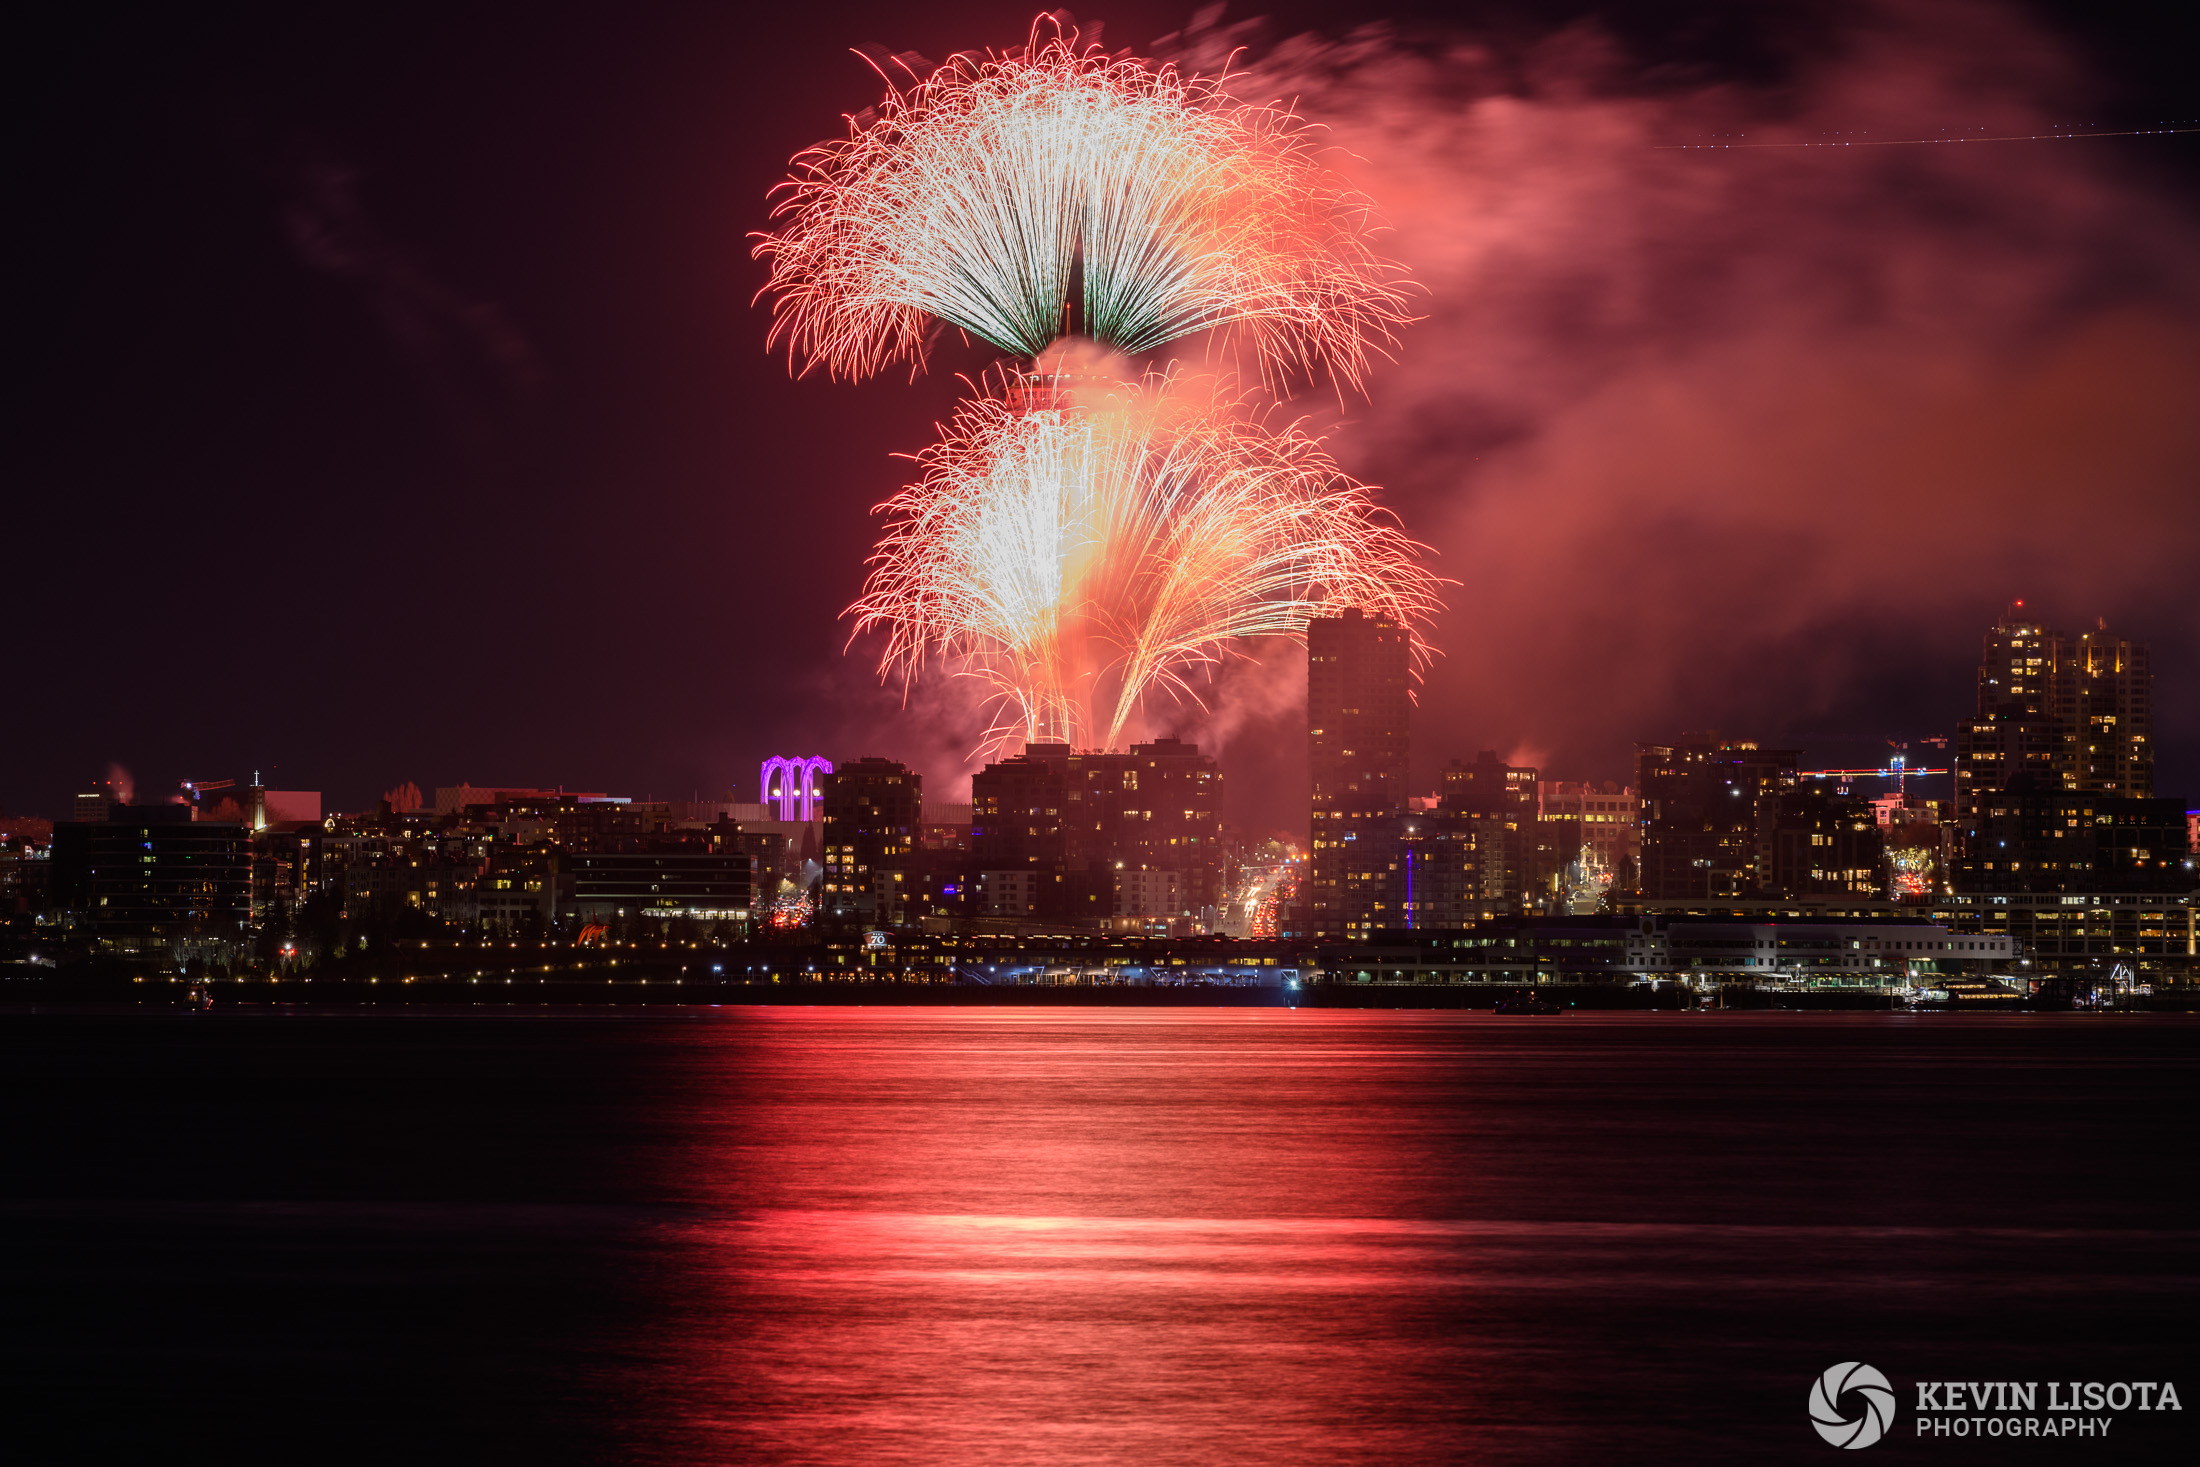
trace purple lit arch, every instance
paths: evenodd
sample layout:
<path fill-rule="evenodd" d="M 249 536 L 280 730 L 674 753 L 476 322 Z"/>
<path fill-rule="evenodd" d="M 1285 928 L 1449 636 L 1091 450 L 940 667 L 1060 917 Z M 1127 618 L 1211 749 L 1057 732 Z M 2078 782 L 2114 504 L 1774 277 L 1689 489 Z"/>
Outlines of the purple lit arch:
<path fill-rule="evenodd" d="M 807 822 L 816 818 L 822 793 L 819 776 L 832 773 L 834 766 L 830 760 L 822 757 L 773 758 L 763 761 L 760 777 L 761 803 L 777 803 L 779 820 Z M 775 775 L 779 783 L 774 789 Z"/>

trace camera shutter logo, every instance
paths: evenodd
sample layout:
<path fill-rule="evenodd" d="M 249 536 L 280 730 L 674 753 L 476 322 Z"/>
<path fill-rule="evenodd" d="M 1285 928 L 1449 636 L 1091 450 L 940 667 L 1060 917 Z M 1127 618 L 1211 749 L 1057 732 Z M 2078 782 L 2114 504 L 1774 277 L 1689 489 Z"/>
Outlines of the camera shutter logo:
<path fill-rule="evenodd" d="M 1814 1383 L 1810 1395 L 1810 1418 L 1817 1432 L 1828 1443 L 1851 1450 L 1872 1446 L 1892 1427 L 1896 1409 L 1895 1393 L 1889 1380 L 1873 1366 L 1856 1362 L 1846 1362 L 1832 1366 Z M 1854 1417 L 1844 1414 L 1843 1396 L 1851 1397 L 1850 1406 L 1860 1412 Z"/>

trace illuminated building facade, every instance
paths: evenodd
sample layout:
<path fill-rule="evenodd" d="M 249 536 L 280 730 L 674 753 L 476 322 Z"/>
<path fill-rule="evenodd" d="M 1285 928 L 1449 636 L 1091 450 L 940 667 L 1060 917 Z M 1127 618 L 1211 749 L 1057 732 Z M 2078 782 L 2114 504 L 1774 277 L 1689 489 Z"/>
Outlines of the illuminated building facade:
<path fill-rule="evenodd" d="M 1373 943 L 1318 949 L 1315 961 L 1329 981 L 1556 983 L 1668 977 L 1704 984 L 1802 979 L 1828 986 L 1874 987 L 2006 969 L 2021 945 L 2007 935 L 1925 921 L 1858 915 L 1849 919 L 1776 910 L 1747 917 L 1737 912 L 1717 916 L 1588 914 L 1544 917 L 1508 916 L 1480 923 L 1472 929 L 1385 933 Z"/>
<path fill-rule="evenodd" d="M 1980 798 L 1990 792 L 2022 788 L 2065 790 L 2077 788 L 2077 751 L 2074 730 L 2064 713 L 2075 704 L 2065 692 L 2071 654 L 2066 638 L 2022 613 L 2022 603 L 2015 603 L 1987 635 L 1978 672 L 1975 717 L 1958 727 L 1953 747 L 1956 812 L 1960 838 L 1974 837 Z"/>
<path fill-rule="evenodd" d="M 1038 915 L 1042 873 L 1030 868 L 1002 868 L 983 871 L 976 880 L 974 907 L 981 916 L 996 920 L 1017 920 Z"/>
<path fill-rule="evenodd" d="M 1117 917 L 1152 920 L 1176 918 L 1184 914 L 1187 902 L 1182 875 L 1176 871 L 1156 868 L 1136 871 L 1126 870 L 1117 878 Z"/>
<path fill-rule="evenodd" d="M 1067 859 L 1063 812 L 1067 805 L 1067 765 L 1071 751 L 1067 744 L 1027 744 L 1022 754 L 987 765 L 974 776 L 970 842 L 974 863 L 981 868 L 1003 870 L 1057 867 Z"/>
<path fill-rule="evenodd" d="M 324 887 L 323 830 L 319 824 L 286 822 L 273 827 L 259 829 L 252 839 L 252 920 L 256 925 L 287 918 Z"/>
<path fill-rule="evenodd" d="M 1871 801 L 1799 789 L 1781 796 L 1772 834 L 1772 872 L 1768 890 L 1789 896 L 1849 896 L 1868 899 L 1884 894 L 1888 886 L 1884 828 Z"/>
<path fill-rule="evenodd" d="M 523 801 L 537 804 L 568 799 L 577 803 L 584 800 L 602 800 L 611 798 L 603 792 L 587 792 L 517 787 L 478 787 L 462 783 L 456 786 L 439 787 L 434 791 L 433 813 L 438 818 L 455 813 L 463 813 L 477 807 L 490 808 L 509 806 Z"/>
<path fill-rule="evenodd" d="M 1443 772 L 1442 809 L 1445 814 L 1471 823 L 1479 857 L 1479 900 L 1516 910 L 1533 903 L 1552 875 L 1578 852 L 1578 839 L 1558 829 L 1541 829 L 1538 769 L 1508 765 L 1486 749 L 1471 763 L 1454 759 Z"/>
<path fill-rule="evenodd" d="M 747 922 L 752 908 L 751 865 L 747 855 L 734 849 L 702 850 L 669 843 L 658 849 L 587 852 L 566 857 L 566 871 L 571 890 L 570 910 L 585 921 L 629 917 Z"/>
<path fill-rule="evenodd" d="M 242 822 L 196 821 L 188 804 L 141 806 L 110 804 L 104 821 L 56 823 L 53 834 L 51 899 L 106 951 L 156 953 L 185 938 L 239 941 L 248 931 L 253 915 L 253 843 Z"/>
<path fill-rule="evenodd" d="M 1776 889 L 1775 835 L 1782 798 L 1798 789 L 1799 750 L 1765 749 L 1750 741 L 1721 741 L 1715 734 L 1673 745 L 1637 745 L 1637 786 L 1641 801 L 1641 896 L 1653 900 L 1725 900 Z"/>
<path fill-rule="evenodd" d="M 1482 843 L 1486 838 L 1504 849 L 1505 822 L 1438 810 L 1415 810 L 1399 818 L 1391 852 L 1395 861 L 1395 896 L 1399 917 L 1391 923 L 1392 930 L 1426 931 L 1458 928 L 1515 912 L 1518 907 L 1504 895 L 1502 872 L 1492 879 L 1486 869 Z"/>
<path fill-rule="evenodd" d="M 1101 873 L 1091 881 L 1041 882 L 1033 901 L 1040 916 L 1195 916 L 1218 903 L 1222 876 L 1222 773 L 1213 758 L 1176 739 L 1160 739 L 1120 752 L 1080 752 L 1061 744 L 1030 744 L 1021 755 L 989 765 L 974 776 L 969 843 L 974 867 L 988 873 L 1021 869 L 1053 874 Z M 1161 891 L 1174 891 L 1180 907 L 1170 914 L 1147 910 Z M 1174 883 L 1129 881 L 1139 872 L 1168 872 L 1177 878 Z M 1110 892 L 1107 911 L 1092 912 L 1102 885 Z M 1077 910 L 1073 914 L 1053 910 L 1057 894 Z"/>
<path fill-rule="evenodd" d="M 2055 893 L 1958 894 L 1944 898 L 1940 915 L 1961 933 L 2005 937 L 2020 957 L 2023 972 L 2032 978 L 2090 983 L 2110 977 L 2118 966 L 2129 969 L 2140 982 L 2189 981 L 2200 966 L 2200 910 L 2191 891 Z"/>
<path fill-rule="evenodd" d="M 2056 712 L 2072 730 L 2075 784 L 2077 789 L 2138 798 L 2152 797 L 2154 790 L 2152 723 L 2152 678 L 2147 644 L 2116 637 L 2103 628 L 2081 635 L 2070 644 L 2065 673 L 2057 689 Z"/>
<path fill-rule="evenodd" d="M 2070 638 L 2022 615 L 2018 602 L 1987 635 L 1979 673 L 1976 716 L 1959 730 L 1957 749 L 1958 810 L 1968 810 L 1967 790 L 2012 789 L 2028 778 L 2034 788 L 2058 788 L 2142 798 L 2153 796 L 2152 683 L 2148 646 L 2099 630 Z"/>
<path fill-rule="evenodd" d="M 1578 825 L 1581 845 L 1588 849 L 1596 866 L 1611 875 L 1621 890 L 1633 890 L 1639 865 L 1639 803 L 1634 789 L 1609 781 L 1599 784 L 1583 782 L 1543 780 L 1538 784 L 1541 820 L 1570 819 Z"/>
<path fill-rule="evenodd" d="M 1952 885 L 1960 893 L 2119 893 L 2190 892 L 2200 885 L 2187 842 L 2186 818 L 2182 800 L 2131 798 L 2072 790 L 2020 788 L 1980 793 L 1974 814 L 1966 821 L 1962 848 L 1952 871 Z"/>
<path fill-rule="evenodd" d="M 878 878 L 904 870 L 917 847 L 923 810 L 922 777 L 897 761 L 868 757 L 833 769 L 824 779 L 820 914 L 829 920 L 880 921 L 881 889 Z M 895 905 L 891 880 L 884 888 L 888 907 Z"/>
<path fill-rule="evenodd" d="M 544 839 L 570 848 L 587 848 L 659 834 L 672 816 L 665 802 L 639 802 L 623 797 L 530 791 L 503 791 L 493 805 L 466 804 L 454 812 L 459 819 L 417 817 L 423 826 L 451 824 L 456 829 L 490 832 L 521 845 Z"/>
<path fill-rule="evenodd" d="M 1538 769 L 1512 766 L 1498 759 L 1494 751 L 1484 750 L 1471 764 L 1454 758 L 1443 773 L 1442 801 L 1445 809 L 1464 814 L 1509 816 L 1522 820 L 1533 819 L 1540 809 Z"/>
<path fill-rule="evenodd" d="M 1326 940 L 1363 940 L 1376 930 L 1403 925 L 1403 885 L 1398 836 L 1408 797 L 1411 647 L 1408 630 L 1391 619 L 1348 608 L 1341 616 L 1315 618 L 1308 624 L 1308 724 L 1311 788 L 1311 873 L 1305 896 L 1309 933 Z"/>
<path fill-rule="evenodd" d="M 1148 883 L 1134 899 L 1119 892 L 1117 916 L 1193 915 L 1219 902 L 1222 876 L 1222 773 L 1213 758 L 1176 739 L 1163 739 L 1133 746 L 1129 752 L 1073 755 L 1067 760 L 1065 822 L 1070 859 L 1082 857 L 1095 868 L 1116 870 L 1119 889 L 1123 875 L 1142 871 L 1174 873 L 1177 883 Z M 1153 894 L 1166 889 L 1175 890 L 1178 904 L 1169 914 L 1152 907 Z"/>
<path fill-rule="evenodd" d="M 496 851 L 476 888 L 477 917 L 485 931 L 504 937 L 541 936 L 557 920 L 558 860 L 554 853 L 523 851 Z M 752 865 L 749 875 L 753 902 L 755 875 Z"/>
<path fill-rule="evenodd" d="M 2147 646 L 2099 629 L 2073 638 L 2051 629 L 2014 603 L 1984 640 L 1975 717 L 1958 727 L 1955 743 L 1953 886 L 1967 892 L 2153 890 L 2151 880 L 2168 879 L 2160 865 L 2174 840 L 2165 833 L 2170 801 L 2153 801 L 2152 680 Z M 2134 876 L 2137 885 L 2119 885 L 2121 875 Z"/>

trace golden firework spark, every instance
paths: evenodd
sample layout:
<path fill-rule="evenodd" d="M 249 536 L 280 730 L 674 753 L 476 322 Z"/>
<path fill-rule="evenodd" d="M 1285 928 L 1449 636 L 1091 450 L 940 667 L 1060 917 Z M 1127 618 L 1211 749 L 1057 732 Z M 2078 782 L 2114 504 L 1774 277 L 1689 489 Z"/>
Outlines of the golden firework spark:
<path fill-rule="evenodd" d="M 1323 368 L 1358 385 L 1372 347 L 1388 343 L 1406 316 L 1396 269 L 1371 251 L 1368 204 L 1321 165 L 1305 124 L 1280 107 L 1237 104 L 1212 80 L 1084 47 L 1043 16 L 1024 49 L 961 54 L 905 89 L 891 82 L 881 106 L 850 121 L 849 135 L 800 153 L 774 212 L 780 231 L 762 236 L 755 253 L 769 261 L 774 345 L 784 342 L 793 360 L 857 379 L 900 359 L 920 363 L 933 319 L 1028 359 L 1069 331 L 1133 355 L 1211 328 L 1228 328 L 1270 381 Z"/>
<path fill-rule="evenodd" d="M 1416 543 L 1298 426 L 1276 432 L 1245 412 L 1242 398 L 1199 394 L 1164 376 L 1104 385 L 1016 373 L 964 404 L 934 447 L 917 457 L 924 476 L 878 509 L 890 518 L 861 598 L 849 609 L 858 629 L 885 633 L 881 672 L 913 678 L 929 658 L 985 682 L 998 711 L 988 741 L 994 749 L 1016 740 L 1115 748 L 1132 717 L 1156 690 L 1199 700 L 1186 676 L 1255 637 L 1302 637 L 1309 617 L 1351 606 L 1386 614 L 1413 630 L 1418 658 L 1429 655 L 1419 632 L 1441 608 L 1438 579 L 1418 564 Z"/>

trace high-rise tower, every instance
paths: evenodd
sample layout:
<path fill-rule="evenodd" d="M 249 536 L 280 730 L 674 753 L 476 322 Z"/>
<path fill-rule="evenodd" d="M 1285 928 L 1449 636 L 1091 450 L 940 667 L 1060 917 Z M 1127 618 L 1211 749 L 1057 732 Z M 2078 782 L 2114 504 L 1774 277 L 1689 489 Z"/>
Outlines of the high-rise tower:
<path fill-rule="evenodd" d="M 1506 765 L 1494 751 L 1484 750 L 1472 764 L 1454 758 L 1442 774 L 1442 810 L 1448 816 L 1471 823 L 1479 858 L 1480 897 L 1517 909 L 1532 891 L 1539 822 L 1538 769 Z"/>
<path fill-rule="evenodd" d="M 2088 793 L 2141 798 L 2153 796 L 2152 687 L 2147 646 L 2099 629 L 2071 638 L 2026 615 L 2021 602 L 2013 604 L 1987 635 L 1979 673 L 1976 717 L 1958 726 L 1954 750 L 1955 814 L 1959 843 L 1976 858 L 1994 793 Z"/>
<path fill-rule="evenodd" d="M 1782 802 L 1798 788 L 1800 750 L 1760 748 L 1754 741 L 1722 739 L 1715 733 L 1684 737 L 1674 746 L 1637 744 L 1637 773 L 1641 826 L 1640 891 L 1649 899 L 1727 900 L 1776 889 L 1777 833 Z"/>
<path fill-rule="evenodd" d="M 2059 685 L 2056 712 L 2071 728 L 2073 770 L 2078 790 L 2144 798 L 2153 796 L 2153 761 L 2151 737 L 2152 685 L 2147 645 L 2110 634 L 2102 623 L 2098 630 L 2080 635 L 2069 646 L 2064 676 Z"/>
<path fill-rule="evenodd" d="M 1139 883 L 1139 873 L 1171 872 L 1184 909 L 1219 905 L 1222 895 L 1222 772 L 1213 757 L 1175 739 L 1160 739 L 1120 752 L 1079 752 L 1060 744 L 1028 744 L 1021 755 L 985 766 L 973 779 L 972 851 L 976 870 L 1036 872 L 1041 890 L 1071 871 L 1092 874 L 1095 880 L 1077 888 L 1060 911 L 1040 903 L 1041 915 L 1121 916 L 1151 904 L 1136 891 L 1159 891 L 1166 883 Z M 1094 892 L 1113 893 L 1096 907 Z"/>
<path fill-rule="evenodd" d="M 825 777 L 823 796 L 823 875 L 820 914 L 829 920 L 872 922 L 892 921 L 894 874 L 906 868 L 921 824 L 922 777 L 894 760 L 867 758 L 841 765 Z"/>
<path fill-rule="evenodd" d="M 1959 820 L 1975 810 L 1978 793 L 2015 788 L 2073 789 L 2077 780 L 2077 749 L 2069 713 L 2071 648 L 2068 639 L 2025 614 L 2021 602 L 2013 604 L 1986 637 L 1978 674 L 1975 717 L 1958 727 L 1954 748 L 1955 804 Z"/>
<path fill-rule="evenodd" d="M 1319 938 L 1357 940 L 1384 926 L 1401 925 L 1396 878 L 1398 818 L 1406 808 L 1410 717 L 1411 638 L 1408 629 L 1390 618 L 1349 608 L 1339 616 L 1316 618 L 1308 625 L 1308 702 L 1313 872 L 1308 897 L 1311 931 Z"/>
<path fill-rule="evenodd" d="M 2014 603 L 1985 640 L 1976 717 L 1958 726 L 1955 748 L 1955 857 L 1953 879 L 1958 891 L 2146 890 L 2145 882 L 2182 880 L 2182 873 L 2162 866 L 2173 802 L 2153 801 L 2152 688 L 2147 646 L 2098 629 L 2073 638 L 2051 630 Z M 2125 840 L 2125 829 L 2145 832 Z"/>

